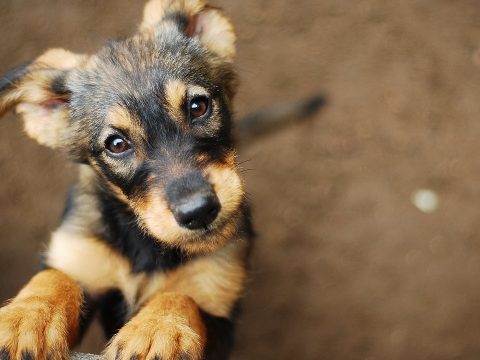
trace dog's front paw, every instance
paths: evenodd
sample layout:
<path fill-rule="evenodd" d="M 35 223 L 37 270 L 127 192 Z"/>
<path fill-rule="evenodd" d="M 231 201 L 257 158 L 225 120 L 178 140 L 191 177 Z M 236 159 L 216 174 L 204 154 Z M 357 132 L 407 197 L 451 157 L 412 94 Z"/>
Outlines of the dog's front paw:
<path fill-rule="evenodd" d="M 107 360 L 187 360 L 198 360 L 202 359 L 206 341 L 206 330 L 197 306 L 189 297 L 174 294 L 165 296 L 159 301 L 149 304 L 125 325 L 111 341 L 104 354 Z"/>
<path fill-rule="evenodd" d="M 0 360 L 63 360 L 69 358 L 68 345 L 66 326 L 66 316 L 60 309 L 56 309 L 54 305 L 45 300 L 40 298 L 34 297 L 15 301 L 0 309 Z"/>

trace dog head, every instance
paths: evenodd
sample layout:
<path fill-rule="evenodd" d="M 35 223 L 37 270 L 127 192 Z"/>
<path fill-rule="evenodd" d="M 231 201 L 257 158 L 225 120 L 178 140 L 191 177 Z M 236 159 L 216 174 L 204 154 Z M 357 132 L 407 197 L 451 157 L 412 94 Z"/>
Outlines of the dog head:
<path fill-rule="evenodd" d="M 231 103 L 235 88 L 235 76 L 232 65 L 235 52 L 233 26 L 220 10 L 208 6 L 204 0 L 150 0 L 145 7 L 143 22 L 135 35 L 124 40 L 110 42 L 95 55 L 79 55 L 60 49 L 50 50 L 32 62 L 12 70 L 0 83 L 0 115 L 13 108 L 23 117 L 26 133 L 40 143 L 53 148 L 64 148 L 74 161 L 91 166 L 103 188 L 128 205 L 145 231 L 160 241 L 193 253 L 210 251 L 219 247 L 235 232 L 243 201 L 242 183 L 237 173 L 231 130 Z"/>

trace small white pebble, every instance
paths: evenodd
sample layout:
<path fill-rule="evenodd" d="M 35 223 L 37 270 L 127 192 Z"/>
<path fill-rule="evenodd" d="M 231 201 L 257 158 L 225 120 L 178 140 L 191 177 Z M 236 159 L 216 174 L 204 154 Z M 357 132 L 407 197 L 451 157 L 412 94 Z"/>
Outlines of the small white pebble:
<path fill-rule="evenodd" d="M 437 210 L 439 203 L 439 199 L 437 194 L 433 190 L 427 189 L 418 189 L 413 193 L 411 197 L 411 201 L 415 207 L 416 207 L 421 211 L 425 213 L 431 213 Z"/>

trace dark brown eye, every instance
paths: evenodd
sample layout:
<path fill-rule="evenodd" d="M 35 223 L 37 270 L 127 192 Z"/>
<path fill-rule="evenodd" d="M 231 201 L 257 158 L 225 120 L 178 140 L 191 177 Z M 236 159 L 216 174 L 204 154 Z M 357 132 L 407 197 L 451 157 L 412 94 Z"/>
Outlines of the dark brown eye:
<path fill-rule="evenodd" d="M 203 96 L 200 96 L 193 98 L 190 102 L 189 108 L 190 118 L 193 119 L 199 118 L 207 113 L 209 109 L 209 100 L 207 97 Z"/>
<path fill-rule="evenodd" d="M 108 151 L 113 154 L 121 154 L 125 152 L 131 148 L 129 142 L 119 135 L 113 135 L 106 139 L 106 141 L 105 146 Z"/>

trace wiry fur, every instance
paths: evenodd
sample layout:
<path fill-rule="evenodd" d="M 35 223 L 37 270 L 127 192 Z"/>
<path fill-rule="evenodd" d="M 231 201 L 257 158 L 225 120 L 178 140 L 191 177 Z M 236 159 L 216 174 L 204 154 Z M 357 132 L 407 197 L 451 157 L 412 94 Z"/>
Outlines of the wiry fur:
<path fill-rule="evenodd" d="M 220 10 L 208 7 L 203 0 L 150 0 L 145 9 L 144 20 L 137 34 L 129 38 L 110 42 L 95 55 L 77 55 L 61 49 L 50 50 L 32 62 L 10 72 L 0 83 L 0 115 L 14 107 L 23 118 L 26 132 L 40 143 L 66 152 L 80 166 L 80 178 L 70 193 L 61 226 L 55 231 L 45 254 L 44 269 L 8 304 L 0 310 L 0 359 L 63 359 L 68 357 L 68 348 L 80 339 L 81 328 L 97 310 L 107 336 L 114 335 L 105 353 L 107 359 L 226 359 L 230 351 L 233 314 L 247 278 L 246 265 L 252 234 L 248 210 L 236 164 L 232 133 L 231 104 L 235 89 L 235 75 L 232 64 L 235 51 L 233 27 Z M 212 222 L 202 227 L 185 228 L 174 211 L 176 197 L 194 189 L 199 186 L 218 202 L 218 213 Z M 122 136 L 132 148 L 118 156 L 105 150 L 111 136 Z M 208 100 L 208 112 L 199 119 L 192 119 L 188 109 L 191 100 L 200 97 Z"/>

